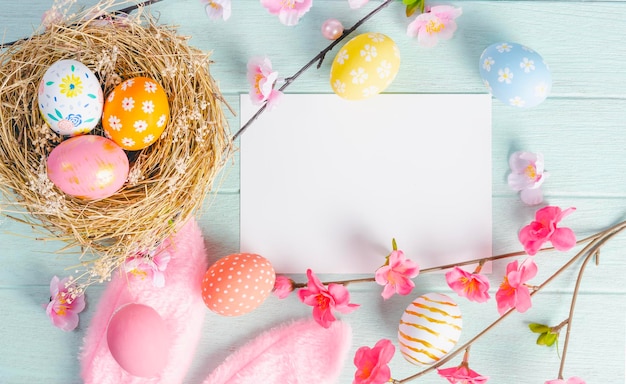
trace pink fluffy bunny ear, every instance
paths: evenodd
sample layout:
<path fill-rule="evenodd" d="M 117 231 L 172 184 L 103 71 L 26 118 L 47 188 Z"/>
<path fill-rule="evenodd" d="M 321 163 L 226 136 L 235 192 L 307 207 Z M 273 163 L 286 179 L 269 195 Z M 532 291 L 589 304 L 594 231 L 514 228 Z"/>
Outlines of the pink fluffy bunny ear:
<path fill-rule="evenodd" d="M 135 277 L 122 272 L 116 273 L 100 299 L 97 310 L 87 331 L 80 357 L 81 375 L 85 384 L 154 384 L 158 383 L 169 384 L 182 383 L 189 367 L 198 342 L 206 310 L 201 295 L 201 283 L 208 264 L 202 233 L 193 217 L 163 244 L 164 249 L 170 256 L 169 263 L 163 272 L 165 281 L 162 288 L 150 278 Z M 169 333 L 171 343 L 165 365 L 158 377 L 148 378 L 131 375 L 121 367 L 112 355 L 107 342 L 107 329 L 111 318 L 121 308 L 130 303 L 143 305 L 154 309 L 160 317 Z"/>
<path fill-rule="evenodd" d="M 202 384 L 248 384 L 271 383 L 313 384 L 328 384 L 336 382 L 351 343 L 351 329 L 348 324 L 336 321 L 327 329 L 320 326 L 312 319 L 306 319 L 283 325 L 268 331 L 253 340 L 230 356 L 205 380 Z"/>

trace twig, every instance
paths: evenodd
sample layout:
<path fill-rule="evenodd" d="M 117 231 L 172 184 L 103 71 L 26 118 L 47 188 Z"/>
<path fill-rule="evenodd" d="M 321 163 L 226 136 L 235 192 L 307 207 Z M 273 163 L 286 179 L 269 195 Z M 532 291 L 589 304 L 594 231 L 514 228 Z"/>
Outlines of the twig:
<path fill-rule="evenodd" d="M 576 286 L 579 286 L 582 275 L 582 271 L 586 264 L 597 251 L 601 247 L 611 238 L 626 228 L 626 222 L 622 222 L 606 230 L 601 232 L 587 245 L 559 269 L 555 272 L 541 284 L 529 296 L 533 296 L 541 290 L 575 262 L 583 256 L 586 255 Z M 491 330 L 512 313 L 515 312 L 515 307 L 511 309 L 498 318 L 466 343 L 447 355 L 432 366 L 406 378 L 400 380 L 392 379 L 392 384 L 403 384 L 418 378 L 440 367 L 471 346 L 479 339 Z M 564 345 L 564 351 L 561 363 L 561 367 L 558 378 L 562 378 L 562 371 L 565 359 L 565 353 L 570 327 L 569 324 Z M 570 325 L 575 300 L 573 300 L 570 310 Z"/>
<path fill-rule="evenodd" d="M 395 0 L 385 0 L 384 2 L 361 19 L 355 23 L 352 27 L 346 29 L 342 35 L 331 43 L 293 75 L 285 79 L 285 83 L 277 90 L 282 91 L 285 89 L 302 74 L 317 62 L 317 68 L 319 69 L 327 53 L 369 19 L 393 2 Z M 257 111 L 233 136 L 232 141 L 234 142 L 267 108 L 267 103 L 264 103 Z"/>
<path fill-rule="evenodd" d="M 145 1 L 117 10 L 112 13 L 117 14 L 128 14 L 133 11 L 141 7 L 147 6 L 161 1 L 163 0 L 145 0 Z M 6 43 L 0 44 L 0 49 L 8 48 L 9 47 L 21 42 L 28 40 L 30 38 L 24 38 L 16 40 Z"/>

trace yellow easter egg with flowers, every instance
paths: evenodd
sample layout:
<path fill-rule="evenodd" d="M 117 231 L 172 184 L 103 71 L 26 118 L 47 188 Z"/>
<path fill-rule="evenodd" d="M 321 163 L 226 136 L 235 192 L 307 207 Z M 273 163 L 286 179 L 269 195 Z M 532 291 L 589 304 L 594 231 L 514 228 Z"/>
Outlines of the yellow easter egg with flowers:
<path fill-rule="evenodd" d="M 369 98 L 383 91 L 391 84 L 398 72 L 400 64 L 400 55 L 398 47 L 392 39 L 382 33 L 365 33 L 355 37 L 346 43 L 339 51 L 333 61 L 330 74 L 330 83 L 334 92 L 342 98 L 350 100 L 359 100 Z"/>

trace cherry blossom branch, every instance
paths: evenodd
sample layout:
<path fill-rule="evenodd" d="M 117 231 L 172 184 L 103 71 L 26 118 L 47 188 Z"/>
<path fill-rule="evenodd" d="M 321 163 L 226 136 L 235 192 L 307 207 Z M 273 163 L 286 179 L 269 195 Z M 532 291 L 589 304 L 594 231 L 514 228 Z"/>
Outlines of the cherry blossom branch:
<path fill-rule="evenodd" d="M 517 252 L 512 252 L 479 259 L 475 259 L 457 263 L 444 265 L 422 269 L 419 274 L 422 274 L 443 271 L 451 268 L 469 265 L 478 264 L 480 265 L 490 261 L 495 261 L 508 258 L 527 255 L 526 251 L 515 251 Z M 605 230 L 601 231 L 577 241 L 576 245 L 584 244 L 596 239 L 614 230 L 620 231 L 626 227 L 626 221 L 617 224 Z M 333 281 L 323 282 L 324 285 L 333 284 L 337 284 L 346 285 L 354 283 L 358 283 L 375 282 L 375 277 L 367 277 L 363 278 Z M 293 283 L 293 288 L 296 289 L 306 287 L 307 283 Z M 555 247 L 548 247 L 537 250 L 538 253 L 555 250 Z"/>
<path fill-rule="evenodd" d="M 567 324 L 566 334 L 563 346 L 563 350 L 561 358 L 561 361 L 557 378 L 559 379 L 563 379 L 563 372 L 565 364 L 569 341 L 572 321 L 580 286 L 585 268 L 587 264 L 594 255 L 596 258 L 596 266 L 598 263 L 598 258 L 601 246 L 607 241 L 609 237 L 600 242 L 594 252 L 588 254 L 583 262 L 578 275 L 572 297 L 568 318 L 563 322 L 557 326 L 560 329 L 563 325 Z M 614 232 L 611 237 L 617 233 L 618 232 Z"/>
<path fill-rule="evenodd" d="M 356 22 L 352 27 L 345 29 L 342 35 L 332 42 L 292 76 L 285 78 L 285 83 L 277 90 L 282 92 L 285 89 L 302 74 L 317 62 L 317 68 L 320 68 L 327 53 L 348 36 L 376 14 L 393 2 L 395 0 L 385 0 L 385 1 L 361 19 Z M 267 101 L 256 112 L 232 137 L 232 141 L 235 141 L 267 108 Z"/>
<path fill-rule="evenodd" d="M 566 348 L 569 340 L 569 334 L 574 307 L 583 271 L 587 263 L 593 256 L 597 255 L 600 249 L 606 242 L 626 228 L 626 221 L 624 221 L 596 234 L 585 240 L 594 239 L 566 263 L 549 277 L 532 292 L 529 295 L 533 296 L 540 291 L 553 280 L 572 265 L 584 255 L 585 259 L 581 267 L 574 292 L 568 320 L 569 323 L 564 344 L 564 349 L 559 372 L 559 378 L 562 379 L 562 373 L 564 365 Z M 478 340 L 494 328 L 512 313 L 515 312 L 515 307 L 510 309 L 467 342 L 450 353 L 433 365 L 409 377 L 399 380 L 395 379 L 391 379 L 392 384 L 403 384 L 416 379 L 427 374 L 445 364 L 455 357 L 460 353 L 470 347 Z"/>

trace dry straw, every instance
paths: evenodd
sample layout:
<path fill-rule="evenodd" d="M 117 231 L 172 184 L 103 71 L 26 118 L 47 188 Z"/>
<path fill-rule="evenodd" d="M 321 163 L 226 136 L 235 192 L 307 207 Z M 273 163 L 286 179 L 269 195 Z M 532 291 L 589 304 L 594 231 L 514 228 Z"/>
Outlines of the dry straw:
<path fill-rule="evenodd" d="M 186 37 L 178 35 L 174 27 L 157 25 L 155 20 L 141 8 L 132 17 L 108 12 L 120 2 L 109 1 L 50 25 L 46 30 L 12 46 L 0 54 L 0 184 L 5 200 L 4 213 L 67 243 L 64 251 L 78 246 L 83 250 L 80 257 L 88 283 L 105 280 L 130 255 L 140 252 L 148 252 L 174 231 L 177 225 L 198 210 L 211 189 L 216 176 L 234 151 L 223 110 L 226 105 L 209 71 L 209 54 L 188 45 Z M 47 126 L 40 115 L 37 104 L 38 85 L 44 73 L 51 64 L 62 59 L 75 59 L 89 67 L 98 77 L 106 95 L 123 80 L 138 76 L 152 77 L 163 86 L 169 98 L 171 119 L 162 136 L 155 144 L 138 152 L 128 153 L 131 164 L 129 179 L 117 193 L 106 199 L 86 201 L 64 194 L 49 181 L 46 174 L 46 160 L 49 153 L 62 139 Z M 100 124 L 91 134 L 103 134 Z"/>

